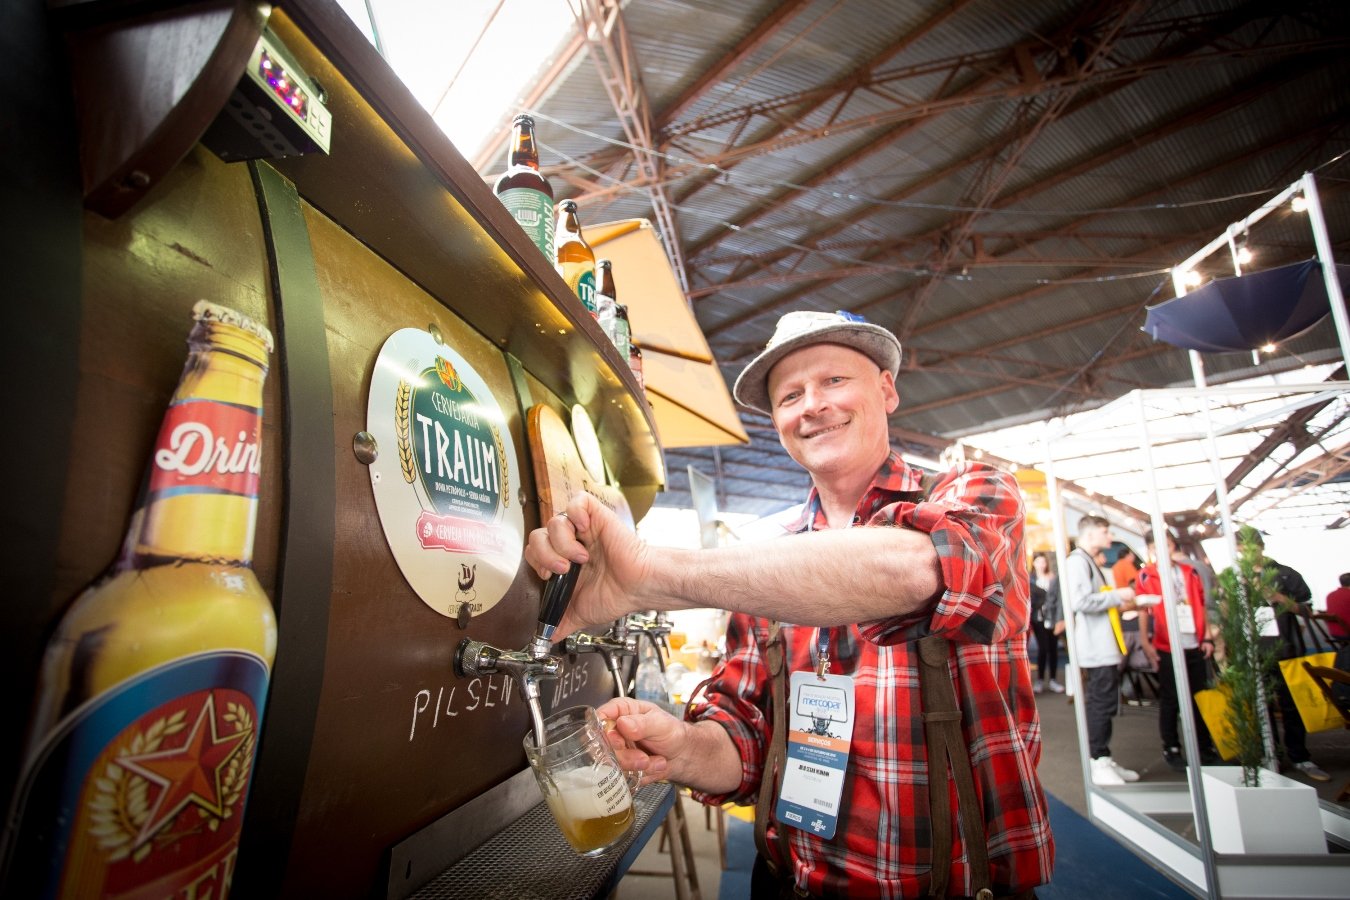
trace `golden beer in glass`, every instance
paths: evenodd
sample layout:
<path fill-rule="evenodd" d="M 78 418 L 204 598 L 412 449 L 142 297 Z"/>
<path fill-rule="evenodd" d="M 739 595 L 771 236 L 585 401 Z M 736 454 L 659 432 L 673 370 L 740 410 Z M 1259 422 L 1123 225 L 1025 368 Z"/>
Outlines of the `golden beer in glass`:
<path fill-rule="evenodd" d="M 624 837 L 634 822 L 633 785 L 619 766 L 600 719 L 592 707 L 577 706 L 553 714 L 544 722 L 545 744 L 540 748 L 532 731 L 523 740 L 526 755 L 551 812 L 568 842 L 580 855 L 589 857 L 604 853 Z"/>

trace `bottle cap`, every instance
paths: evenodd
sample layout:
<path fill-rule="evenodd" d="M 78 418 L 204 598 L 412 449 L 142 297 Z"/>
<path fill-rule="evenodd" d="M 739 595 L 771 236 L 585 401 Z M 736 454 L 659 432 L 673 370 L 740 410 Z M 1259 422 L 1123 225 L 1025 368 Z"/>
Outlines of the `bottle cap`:
<path fill-rule="evenodd" d="M 270 330 L 261 324 L 237 311 L 205 300 L 199 300 L 193 307 L 194 320 L 201 322 L 217 322 L 238 328 L 254 335 L 260 339 L 269 354 L 274 350 L 274 341 Z"/>

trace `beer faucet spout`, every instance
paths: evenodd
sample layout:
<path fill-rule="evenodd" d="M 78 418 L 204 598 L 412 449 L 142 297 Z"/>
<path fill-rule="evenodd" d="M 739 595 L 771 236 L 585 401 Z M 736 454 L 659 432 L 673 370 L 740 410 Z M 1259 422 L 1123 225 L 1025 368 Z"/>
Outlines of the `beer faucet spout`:
<path fill-rule="evenodd" d="M 500 674 L 508 675 L 515 681 L 522 697 L 530 709 L 538 747 L 546 745 L 540 702 L 540 681 L 559 677 L 562 671 L 562 658 L 551 654 L 552 637 L 570 599 L 580 568 L 579 564 L 573 562 L 568 573 L 551 577 L 545 587 L 542 610 L 534 636 L 524 650 L 507 651 L 486 643 L 465 638 L 458 645 L 453 662 L 454 671 L 461 677 Z"/>
<path fill-rule="evenodd" d="M 627 697 L 627 686 L 619 668 L 619 656 L 636 656 L 638 634 L 629 632 L 626 617 L 617 620 L 608 633 L 601 635 L 579 634 L 567 637 L 565 648 L 568 653 L 597 652 L 601 654 L 614 680 L 618 696 Z"/>

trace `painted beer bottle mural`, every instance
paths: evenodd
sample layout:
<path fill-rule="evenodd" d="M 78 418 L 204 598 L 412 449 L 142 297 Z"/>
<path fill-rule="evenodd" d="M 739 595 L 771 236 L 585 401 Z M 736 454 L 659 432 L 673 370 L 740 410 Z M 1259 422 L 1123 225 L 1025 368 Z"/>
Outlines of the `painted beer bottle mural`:
<path fill-rule="evenodd" d="M 84 591 L 65 614 L 47 648 L 23 769 L 7 831 L 0 894 L 18 897 L 109 898 L 226 897 L 231 882 L 276 642 L 274 610 L 250 566 L 260 475 L 263 386 L 273 341 L 267 329 L 228 309 L 199 301 L 185 369 L 162 423 L 121 554 L 108 573 Z"/>
<path fill-rule="evenodd" d="M 546 258 L 553 258 L 555 221 L 552 189 L 546 177 L 539 172 L 539 156 L 534 134 L 535 121 L 529 115 L 521 114 L 514 118 L 512 138 L 508 151 L 508 169 L 495 181 L 494 192 Z"/>
<path fill-rule="evenodd" d="M 584 239 L 577 214 L 577 203 L 572 200 L 564 200 L 559 206 L 559 212 L 555 235 L 555 266 L 567 284 L 578 296 L 587 310 L 594 317 L 599 317 L 596 298 L 596 260 L 592 249 Z"/>

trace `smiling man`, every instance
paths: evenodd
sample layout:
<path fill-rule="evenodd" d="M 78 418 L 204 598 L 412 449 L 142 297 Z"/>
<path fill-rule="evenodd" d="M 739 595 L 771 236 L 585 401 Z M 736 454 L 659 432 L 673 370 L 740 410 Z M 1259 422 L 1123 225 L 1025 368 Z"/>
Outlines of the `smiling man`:
<path fill-rule="evenodd" d="M 900 343 L 889 331 L 845 313 L 795 312 L 784 315 L 768 345 L 744 370 L 733 389 L 738 402 L 769 414 L 787 452 L 811 474 L 813 486 L 793 533 L 767 543 L 694 551 L 646 546 L 596 500 L 582 494 L 529 538 L 525 559 L 543 576 L 584 562 L 573 601 L 559 632 L 606 623 L 631 611 L 716 607 L 731 610 L 726 657 L 682 721 L 641 700 L 612 700 L 599 711 L 616 722 L 614 740 L 624 767 L 690 786 L 702 803 L 757 802 L 757 846 L 752 897 L 1034 897 L 1034 886 L 1048 882 L 1054 854 L 1045 799 L 1036 774 L 1041 739 L 1026 651 L 1029 606 L 1020 493 L 1012 476 L 983 464 L 967 463 L 925 480 L 889 446 L 888 416 L 899 406 Z"/>

